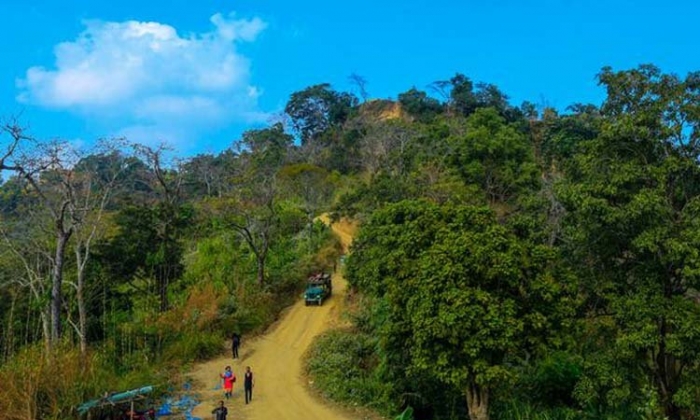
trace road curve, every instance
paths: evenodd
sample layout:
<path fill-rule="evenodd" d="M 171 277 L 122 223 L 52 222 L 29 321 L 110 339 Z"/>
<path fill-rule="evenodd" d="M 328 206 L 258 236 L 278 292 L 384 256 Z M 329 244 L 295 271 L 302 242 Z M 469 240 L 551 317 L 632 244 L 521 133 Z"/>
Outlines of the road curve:
<path fill-rule="evenodd" d="M 208 420 L 215 404 L 222 399 L 223 391 L 215 389 L 219 382 L 218 375 L 226 365 L 231 365 L 239 380 L 235 385 L 233 398 L 226 402 L 230 417 L 234 419 L 257 420 L 354 420 L 365 416 L 325 403 L 309 391 L 303 371 L 304 354 L 317 336 L 338 323 L 346 291 L 347 283 L 339 271 L 333 275 L 333 296 L 320 307 L 306 307 L 301 299 L 283 313 L 278 321 L 263 335 L 249 341 L 244 339 L 240 352 L 241 358 L 235 361 L 229 357 L 221 357 L 195 366 L 189 376 L 194 380 L 194 391 L 200 395 L 201 402 L 193 412 L 193 416 Z M 246 366 L 250 366 L 256 377 L 252 404 L 244 404 L 242 376 Z M 342 221 L 332 224 L 333 230 L 339 237 L 345 249 L 350 245 L 354 232 L 354 225 Z"/>

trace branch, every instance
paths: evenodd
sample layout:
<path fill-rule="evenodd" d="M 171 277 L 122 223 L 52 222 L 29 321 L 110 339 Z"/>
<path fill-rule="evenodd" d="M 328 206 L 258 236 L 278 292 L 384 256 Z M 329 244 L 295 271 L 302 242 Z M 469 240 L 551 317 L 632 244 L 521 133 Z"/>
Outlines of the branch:
<path fill-rule="evenodd" d="M 26 141 L 32 141 L 34 139 L 24 134 L 25 129 L 18 124 L 14 117 L 10 122 L 6 123 L 0 127 L 0 130 L 10 135 L 12 139 L 7 149 L 0 159 L 0 170 L 9 170 L 17 172 L 20 170 L 20 166 L 16 165 L 9 165 L 5 162 L 14 155 L 21 142 Z"/>

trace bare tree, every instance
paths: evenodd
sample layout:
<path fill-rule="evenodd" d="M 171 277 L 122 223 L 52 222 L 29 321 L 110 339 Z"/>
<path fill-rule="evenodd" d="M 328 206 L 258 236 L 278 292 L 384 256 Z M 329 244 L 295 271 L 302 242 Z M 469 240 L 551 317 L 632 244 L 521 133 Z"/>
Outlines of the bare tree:
<path fill-rule="evenodd" d="M 442 80 L 440 81 L 436 81 L 429 84 L 428 88 L 440 96 L 444 102 L 449 103 L 451 100 L 451 91 L 453 86 L 450 80 Z"/>
<path fill-rule="evenodd" d="M 51 267 L 51 296 L 49 302 L 50 328 L 49 345 L 61 338 L 62 330 L 61 312 L 63 305 L 63 297 L 64 269 L 69 241 L 78 233 L 75 250 L 78 267 L 78 280 L 74 284 L 79 311 L 79 325 L 76 329 L 80 338 L 82 351 L 86 350 L 86 330 L 87 318 L 84 291 L 85 280 L 84 275 L 90 249 L 90 244 L 95 234 L 96 225 L 91 220 L 97 211 L 99 220 L 110 196 L 117 173 L 108 174 L 109 170 L 100 175 L 84 170 L 76 170 L 76 166 L 85 155 L 66 141 L 55 140 L 45 143 L 35 142 L 15 120 L 2 126 L 2 131 L 11 139 L 2 158 L 2 169 L 14 171 L 46 213 L 29 212 L 40 217 L 33 220 L 37 221 L 47 213 L 51 221 L 51 231 L 54 238 L 51 255 L 46 255 Z M 32 144 L 31 151 L 25 148 L 20 151 L 20 146 Z M 106 175 L 107 179 L 98 178 Z"/>
<path fill-rule="evenodd" d="M 39 229 L 33 228 L 26 223 L 16 223 L 11 231 L 8 227 L 9 223 L 4 222 L 0 227 L 4 249 L 8 253 L 12 260 L 19 262 L 20 268 L 4 287 L 17 287 L 21 290 L 25 289 L 29 291 L 29 299 L 38 303 L 43 342 L 48 353 L 51 347 L 51 335 L 49 305 L 42 304 L 49 292 L 51 272 L 50 255 L 45 243 L 42 243 L 43 236 Z M 39 232 L 39 238 L 34 234 Z M 25 340 L 30 341 L 29 336 Z M 36 305 L 28 305 L 31 307 Z"/>
<path fill-rule="evenodd" d="M 181 268 L 179 258 L 180 254 L 178 250 L 178 217 L 182 199 L 183 177 L 183 172 L 180 167 L 182 162 L 170 159 L 168 154 L 172 149 L 163 143 L 154 148 L 143 145 L 134 145 L 134 149 L 137 155 L 142 158 L 150 170 L 151 182 L 158 196 L 156 204 L 160 209 L 156 230 L 161 242 L 163 261 L 157 265 L 155 274 L 156 287 L 160 302 L 160 312 L 166 311 L 169 307 L 168 296 L 169 285 L 179 274 Z"/>
<path fill-rule="evenodd" d="M 221 197 L 224 189 L 224 177 L 223 158 L 226 154 L 222 154 L 217 157 L 209 154 L 201 154 L 192 158 L 183 165 L 184 176 L 186 180 L 187 192 L 188 195 L 203 196 L 210 197 L 214 196 Z"/>
<path fill-rule="evenodd" d="M 366 102 L 369 96 L 368 92 L 366 88 L 367 84 L 368 84 L 367 80 L 363 77 L 356 73 L 352 73 L 348 78 L 350 83 L 356 87 L 361 98 L 363 102 Z"/>
<path fill-rule="evenodd" d="M 248 153 L 244 153 L 239 156 L 239 164 L 232 180 L 236 185 L 228 197 L 228 208 L 224 213 L 229 226 L 245 241 L 255 256 L 257 264 L 257 280 L 259 284 L 265 283 L 265 270 L 267 258 L 272 242 L 277 223 L 278 215 L 276 202 L 277 194 L 277 176 L 276 169 L 272 167 L 259 168 L 254 162 L 253 156 Z"/>
<path fill-rule="evenodd" d="M 51 216 L 55 238 L 52 273 L 50 308 L 51 324 L 51 343 L 57 341 L 62 335 L 61 313 L 62 299 L 63 271 L 66 247 L 74 231 L 74 226 L 77 221 L 71 218 L 72 212 L 70 208 L 73 203 L 72 172 L 66 164 L 66 153 L 69 149 L 67 142 L 53 141 L 46 144 L 36 144 L 31 153 L 22 153 L 17 156 L 17 151 L 19 146 L 32 140 L 15 121 L 2 126 L 2 131 L 10 136 L 9 146 L 3 158 L 3 169 L 14 171 L 27 182 Z M 13 164 L 7 165 L 9 158 L 13 159 Z"/>
<path fill-rule="evenodd" d="M 415 137 L 415 133 L 408 127 L 398 122 L 388 121 L 386 122 L 379 122 L 368 127 L 367 133 L 361 140 L 362 145 L 361 150 L 366 171 L 372 176 L 381 170 L 389 172 L 395 171 L 399 174 L 403 174 L 405 170 L 405 159 L 408 148 Z"/>
<path fill-rule="evenodd" d="M 18 121 L 15 119 L 10 119 L 9 121 L 3 122 L 0 128 L 0 134 L 4 134 L 2 137 L 3 140 L 8 139 L 0 156 L 0 171 L 5 170 L 19 172 L 21 167 L 13 162 L 16 159 L 20 148 L 23 144 L 33 142 L 32 138 L 25 134 L 25 128 L 19 125 Z"/>
<path fill-rule="evenodd" d="M 101 143 L 96 154 L 92 154 L 85 159 L 81 160 L 76 170 L 73 194 L 74 204 L 70 206 L 72 219 L 80 222 L 75 225 L 73 250 L 76 263 L 76 281 L 71 283 L 76 293 L 76 302 L 78 309 L 78 326 L 73 325 L 79 338 L 81 354 L 85 356 L 87 352 L 87 326 L 86 269 L 90 257 L 93 240 L 101 235 L 104 229 L 103 217 L 105 210 L 115 191 L 121 175 L 127 167 L 127 161 L 121 157 L 115 146 L 124 143 L 117 138 L 108 142 Z"/>

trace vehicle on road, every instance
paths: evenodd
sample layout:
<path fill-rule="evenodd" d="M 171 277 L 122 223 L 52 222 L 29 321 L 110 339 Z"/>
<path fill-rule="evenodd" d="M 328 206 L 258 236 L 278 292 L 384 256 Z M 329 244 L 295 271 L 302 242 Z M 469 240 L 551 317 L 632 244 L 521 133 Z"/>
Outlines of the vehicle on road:
<path fill-rule="evenodd" d="M 304 294 L 304 298 L 306 306 L 313 304 L 320 306 L 322 305 L 324 300 L 331 296 L 332 290 L 331 275 L 327 273 L 318 273 L 309 277 L 307 281 L 307 286 Z"/>

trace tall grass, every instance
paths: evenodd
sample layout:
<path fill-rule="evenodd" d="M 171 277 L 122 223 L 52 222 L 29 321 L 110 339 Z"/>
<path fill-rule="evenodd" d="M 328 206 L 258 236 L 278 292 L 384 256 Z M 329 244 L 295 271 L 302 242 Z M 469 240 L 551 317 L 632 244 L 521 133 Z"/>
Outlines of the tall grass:
<path fill-rule="evenodd" d="M 107 391 L 127 389 L 147 384 L 164 388 L 168 378 L 153 369 L 145 369 L 133 374 L 120 376 L 105 358 L 103 353 L 95 351 L 83 358 L 74 346 L 67 344 L 58 345 L 47 357 L 43 346 L 35 346 L 24 349 L 0 368 L 0 418 L 7 420 L 30 420 L 34 419 L 55 420 L 63 420 L 79 417 L 75 410 L 77 406 L 86 401 L 101 396 Z"/>
<path fill-rule="evenodd" d="M 539 407 L 524 401 L 512 400 L 504 404 L 500 404 L 492 409 L 492 418 L 495 420 L 582 420 L 587 418 L 579 411 L 568 408 L 547 408 Z"/>

